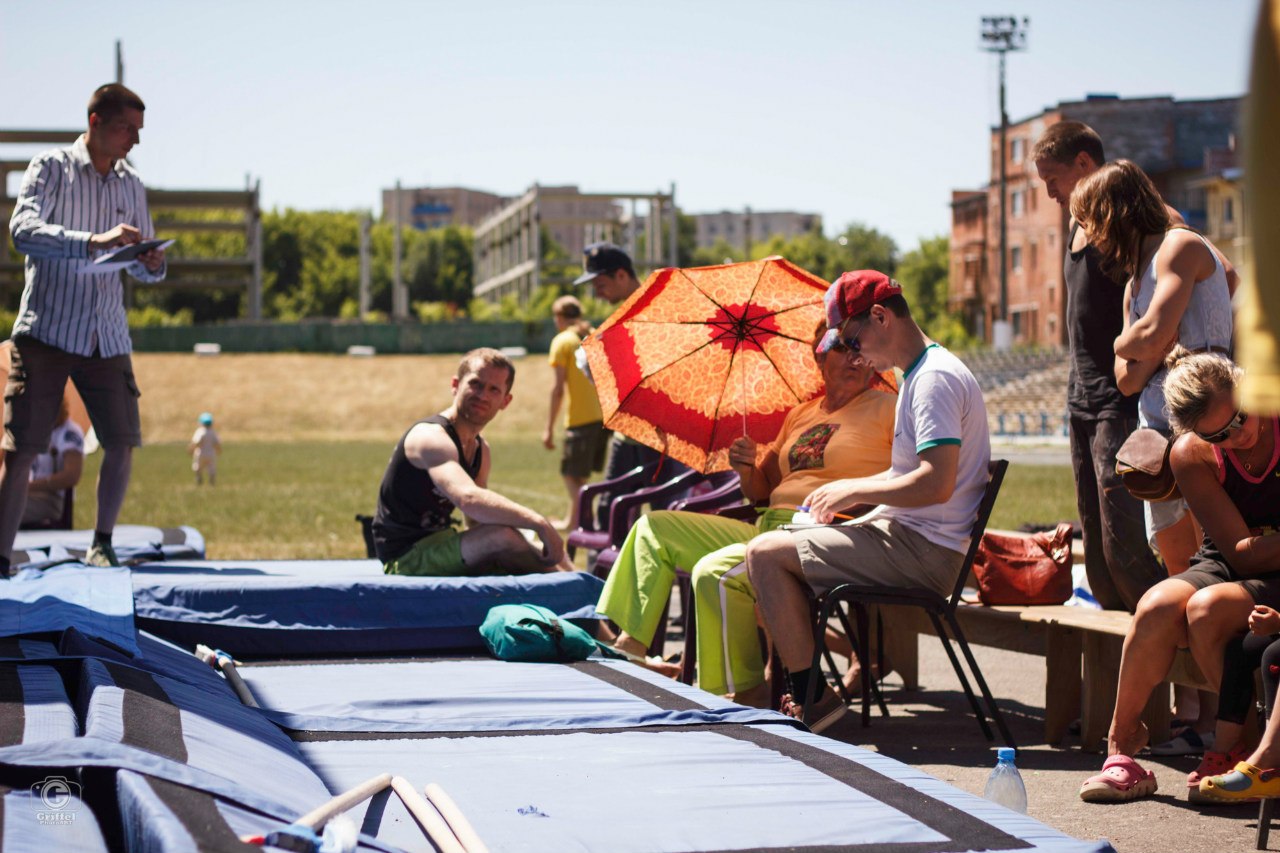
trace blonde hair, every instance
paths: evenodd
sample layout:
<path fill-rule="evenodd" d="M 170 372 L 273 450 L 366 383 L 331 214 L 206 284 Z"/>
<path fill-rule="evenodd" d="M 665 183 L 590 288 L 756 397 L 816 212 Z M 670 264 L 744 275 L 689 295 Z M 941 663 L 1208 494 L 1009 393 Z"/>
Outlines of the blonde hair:
<path fill-rule="evenodd" d="M 1225 355 L 1211 352 L 1194 353 L 1179 345 L 1167 356 L 1164 363 L 1168 371 L 1163 387 L 1166 405 L 1174 433 L 1179 435 L 1192 430 L 1194 425 L 1204 416 L 1216 394 L 1233 392 L 1244 375 L 1244 370 Z"/>
<path fill-rule="evenodd" d="M 1071 194 L 1069 206 L 1072 217 L 1084 228 L 1092 245 L 1099 252 L 1102 270 L 1114 279 L 1126 280 L 1136 274 L 1142 240 L 1149 235 L 1165 233 L 1171 224 L 1165 203 L 1147 174 L 1131 161 L 1122 159 L 1105 164 L 1092 174 L 1080 180 Z"/>

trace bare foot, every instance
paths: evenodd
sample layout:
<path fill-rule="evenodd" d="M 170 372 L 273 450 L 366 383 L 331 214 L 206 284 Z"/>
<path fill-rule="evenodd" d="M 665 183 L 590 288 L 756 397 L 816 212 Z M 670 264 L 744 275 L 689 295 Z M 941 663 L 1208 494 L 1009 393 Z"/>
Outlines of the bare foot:
<path fill-rule="evenodd" d="M 769 682 L 763 682 L 754 687 L 728 695 L 731 700 L 741 705 L 757 708 L 769 708 L 771 704 L 771 688 Z"/>
<path fill-rule="evenodd" d="M 855 657 L 850 659 L 850 666 L 843 675 L 841 681 L 844 688 L 850 696 L 861 695 L 861 679 L 862 667 Z M 892 663 L 885 659 L 885 673 L 880 673 L 877 665 L 873 664 L 871 670 L 875 678 L 878 682 L 894 671 Z"/>
<path fill-rule="evenodd" d="M 861 666 L 855 659 L 851 659 L 850 665 L 841 678 L 841 682 L 846 692 L 851 696 L 856 696 L 861 694 Z"/>
<path fill-rule="evenodd" d="M 681 664 L 668 662 L 656 656 L 644 658 L 643 666 L 650 670 L 665 676 L 674 680 L 678 680 L 682 674 L 683 670 Z"/>
<path fill-rule="evenodd" d="M 622 652 L 629 655 L 644 658 L 647 652 L 647 647 L 637 639 L 622 631 L 612 645 L 617 649 Z"/>
<path fill-rule="evenodd" d="M 1121 754 L 1131 756 L 1135 755 L 1149 743 L 1149 733 L 1145 723 L 1138 721 L 1133 728 L 1123 733 L 1118 732 L 1113 724 L 1107 739 L 1107 755 Z"/>

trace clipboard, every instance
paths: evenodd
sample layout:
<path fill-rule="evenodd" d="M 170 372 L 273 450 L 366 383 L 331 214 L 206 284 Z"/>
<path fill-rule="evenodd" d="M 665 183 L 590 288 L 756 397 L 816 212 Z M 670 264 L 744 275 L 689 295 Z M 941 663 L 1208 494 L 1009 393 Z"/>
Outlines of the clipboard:
<path fill-rule="evenodd" d="M 165 249 L 174 244 L 175 240 L 150 239 L 152 240 L 143 240 L 133 244 L 129 244 L 109 250 L 94 258 L 92 265 L 132 263 L 139 255 L 155 249 Z"/>

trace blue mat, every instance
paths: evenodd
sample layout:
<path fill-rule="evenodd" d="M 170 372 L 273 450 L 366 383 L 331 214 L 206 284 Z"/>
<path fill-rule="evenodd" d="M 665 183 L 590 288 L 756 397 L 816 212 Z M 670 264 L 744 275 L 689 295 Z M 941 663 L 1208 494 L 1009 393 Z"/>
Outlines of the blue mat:
<path fill-rule="evenodd" d="M 257 665 L 242 666 L 239 671 L 268 717 L 285 728 L 303 731 L 344 732 L 466 732 L 616 728 L 701 725 L 722 723 L 798 725 L 793 719 L 775 712 L 744 707 L 664 677 L 627 662 L 602 659 L 567 665 L 504 662 L 488 659 L 442 661 Z"/>
<path fill-rule="evenodd" d="M 782 727 L 719 726 L 703 730 L 653 729 L 620 732 L 381 740 L 311 741 L 300 744 L 301 752 L 333 790 L 348 788 L 380 770 L 403 775 L 420 789 L 429 782 L 439 783 L 456 802 L 491 850 L 523 853 L 609 851 L 613 853 L 684 853 L 688 851 L 911 851 L 1033 850 L 1048 853 L 1115 853 L 1107 842 L 1081 842 L 879 754 Z M 407 847 L 414 842 L 398 803 L 390 803 L 378 838 Z"/>
<path fill-rule="evenodd" d="M 199 560 L 205 556 L 205 541 L 199 531 L 192 527 L 162 528 L 138 525 L 118 525 L 113 532 L 113 546 L 118 558 L 123 562 L 171 560 Z M 13 548 L 12 564 L 16 566 L 72 559 L 77 561 L 83 558 L 92 543 L 93 530 L 29 530 L 17 532 Z"/>
<path fill-rule="evenodd" d="M 38 781 L 34 787 L 15 790 L 0 785 L 0 851 L 8 853 L 107 853 L 108 849 L 94 814 L 80 798 L 81 785 L 73 779 L 51 776 Z"/>
<path fill-rule="evenodd" d="M 124 833 L 128 849 L 134 853 L 182 853 L 195 850 L 237 850 L 241 836 L 263 836 L 282 827 L 283 823 L 210 794 L 130 771 L 120 771 L 117 775 L 117 790 Z M 397 851 L 401 849 L 365 838 L 357 848 L 361 851 Z"/>
<path fill-rule="evenodd" d="M 0 662 L 0 746 L 23 744 L 35 744 L 75 737 L 78 732 L 77 720 L 58 671 L 50 666 L 25 663 Z"/>
<path fill-rule="evenodd" d="M 238 657 L 297 655 L 351 655 L 477 648 L 481 643 L 477 630 L 491 606 L 504 603 L 535 603 L 568 617 L 592 616 L 603 582 L 584 572 L 474 578 L 438 578 L 385 576 L 376 560 L 355 561 L 270 561 L 154 563 L 133 567 L 135 607 L 139 626 L 187 647 L 200 643 L 223 648 Z"/>
<path fill-rule="evenodd" d="M 85 659 L 77 699 L 86 734 L 81 749 L 92 759 L 97 741 L 129 747 L 129 752 L 140 752 L 213 775 L 234 784 L 238 788 L 302 813 L 328 798 L 328 792 L 312 772 L 300 761 L 294 744 L 260 714 L 234 700 L 165 676 L 153 675 L 115 663 Z M 133 760 L 110 764 L 160 775 L 155 761 Z"/>
<path fill-rule="evenodd" d="M 127 569 L 88 568 L 76 565 L 62 565 L 42 571 L 30 568 L 24 569 L 6 582 L 0 582 L 0 637 L 57 632 L 73 627 L 84 633 L 106 641 L 131 654 L 137 654 L 133 604 L 133 586 Z"/>

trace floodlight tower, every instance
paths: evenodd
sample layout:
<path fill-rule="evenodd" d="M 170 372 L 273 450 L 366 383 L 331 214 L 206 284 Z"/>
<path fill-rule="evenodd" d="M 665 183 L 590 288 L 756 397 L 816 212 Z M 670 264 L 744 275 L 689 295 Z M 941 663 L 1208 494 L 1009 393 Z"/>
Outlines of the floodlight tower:
<path fill-rule="evenodd" d="M 1008 52 L 1026 50 L 1026 39 L 1029 22 L 1029 17 L 991 16 L 982 18 L 981 46 L 985 51 L 997 53 L 999 58 L 999 94 L 1000 128 L 999 181 L 1000 284 L 998 322 L 1004 327 L 999 330 L 993 328 L 992 339 L 998 345 L 1012 341 L 1008 329 L 1008 315 L 1007 198 L 1007 134 L 1008 122 L 1005 93 L 1005 57 Z"/>

